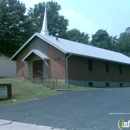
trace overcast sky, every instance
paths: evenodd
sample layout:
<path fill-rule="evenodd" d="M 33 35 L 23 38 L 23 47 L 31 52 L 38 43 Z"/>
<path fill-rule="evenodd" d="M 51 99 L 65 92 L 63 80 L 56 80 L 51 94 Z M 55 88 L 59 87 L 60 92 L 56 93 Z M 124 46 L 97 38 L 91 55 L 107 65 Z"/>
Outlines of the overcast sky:
<path fill-rule="evenodd" d="M 65 16 L 65 18 L 69 20 L 69 24 L 68 29 L 71 29 L 76 28 L 82 32 L 88 33 L 91 38 L 91 35 L 95 33 L 98 29 L 102 29 L 107 30 L 108 34 L 113 36 L 118 35 L 119 37 L 120 33 L 124 32 L 127 27 L 130 27 L 130 0 L 53 0 L 57 2 L 58 2 L 59 5 L 61 5 L 62 10 L 58 13 L 61 13 L 59 14 Z M 19 0 L 25 3 L 25 4 L 27 8 L 32 7 L 34 7 L 34 4 L 36 4 L 40 2 L 46 2 L 51 0 Z"/>

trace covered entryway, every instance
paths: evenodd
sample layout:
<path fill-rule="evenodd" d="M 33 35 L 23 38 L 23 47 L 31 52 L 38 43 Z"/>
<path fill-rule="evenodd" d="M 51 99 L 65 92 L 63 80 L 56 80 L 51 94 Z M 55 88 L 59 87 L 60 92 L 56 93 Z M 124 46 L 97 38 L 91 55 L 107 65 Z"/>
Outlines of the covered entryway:
<path fill-rule="evenodd" d="M 37 61 L 33 61 L 33 76 L 36 77 L 42 77 L 43 75 L 43 60 L 39 60 Z"/>
<path fill-rule="evenodd" d="M 28 67 L 29 77 L 48 77 L 48 68 L 49 66 L 47 61 L 49 60 L 49 57 L 41 52 L 41 51 L 34 49 L 32 50 L 24 57 L 22 61 L 24 62 L 27 61 L 28 63 Z"/>

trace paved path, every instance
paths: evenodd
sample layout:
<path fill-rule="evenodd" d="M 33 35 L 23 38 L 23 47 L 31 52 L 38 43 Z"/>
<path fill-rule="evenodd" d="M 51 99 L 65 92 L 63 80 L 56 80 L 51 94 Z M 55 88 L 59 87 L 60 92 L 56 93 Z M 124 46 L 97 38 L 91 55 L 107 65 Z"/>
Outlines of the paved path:
<path fill-rule="evenodd" d="M 0 130 L 66 130 L 64 129 L 55 128 L 51 127 L 38 125 L 31 124 L 18 122 L 14 121 L 2 120 L 0 118 Z"/>
<path fill-rule="evenodd" d="M 68 130 L 119 130 L 117 124 L 119 120 L 123 118 L 126 121 L 130 120 L 130 88 L 116 88 L 110 89 L 112 88 L 108 89 L 104 89 L 89 91 L 76 91 L 64 92 L 61 94 L 54 96 L 40 99 L 27 102 L 8 106 L 0 107 L 0 119 L 8 120 L 12 121 L 16 121 L 20 122 L 33 124 L 37 125 L 50 126 L 56 128 L 64 128 Z"/>

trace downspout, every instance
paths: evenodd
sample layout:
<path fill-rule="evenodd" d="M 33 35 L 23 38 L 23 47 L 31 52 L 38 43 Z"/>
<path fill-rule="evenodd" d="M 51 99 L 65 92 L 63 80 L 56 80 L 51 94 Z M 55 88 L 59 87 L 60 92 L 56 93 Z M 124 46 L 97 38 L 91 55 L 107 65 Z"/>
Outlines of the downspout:
<path fill-rule="evenodd" d="M 67 56 L 66 59 L 66 83 L 68 86 L 68 58 L 73 55 L 71 54 Z"/>

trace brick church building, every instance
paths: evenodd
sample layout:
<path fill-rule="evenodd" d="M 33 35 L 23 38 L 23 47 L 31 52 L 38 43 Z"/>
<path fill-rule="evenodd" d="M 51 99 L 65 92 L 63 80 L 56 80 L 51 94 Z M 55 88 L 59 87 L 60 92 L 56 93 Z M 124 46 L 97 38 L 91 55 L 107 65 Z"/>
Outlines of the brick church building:
<path fill-rule="evenodd" d="M 18 51 L 12 56 L 11 60 L 16 60 L 17 66 L 17 76 L 20 77 L 29 77 L 34 76 L 45 77 L 56 77 L 59 79 L 66 81 L 66 83 L 81 85 L 86 86 L 95 86 L 99 87 L 106 86 L 129 86 L 130 84 L 130 58 L 120 53 L 87 45 L 52 36 L 49 35 L 47 25 L 47 13 L 45 8 L 45 11 L 43 25 L 41 33 L 36 33 L 28 39 Z"/>

